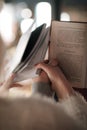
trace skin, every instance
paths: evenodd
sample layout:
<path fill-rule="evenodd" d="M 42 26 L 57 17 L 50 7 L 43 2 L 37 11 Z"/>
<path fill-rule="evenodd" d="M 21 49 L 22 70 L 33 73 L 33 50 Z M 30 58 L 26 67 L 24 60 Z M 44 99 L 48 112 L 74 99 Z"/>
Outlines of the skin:
<path fill-rule="evenodd" d="M 43 82 L 47 83 L 51 85 L 53 91 L 55 91 L 59 98 L 62 99 L 66 98 L 66 97 L 74 94 L 74 91 L 71 85 L 62 72 L 58 65 L 58 64 L 57 60 L 53 60 L 49 62 L 47 61 L 45 61 L 34 66 L 38 69 L 41 69 L 42 70 L 40 74 L 37 78 L 32 79 L 32 82 Z M 19 87 L 25 87 L 26 85 L 28 83 L 25 83 L 25 85 L 17 84 L 13 84 L 13 80 L 16 75 L 15 74 L 11 74 L 11 75 L 4 83 L 0 88 L 0 92 L 5 92 L 9 90 L 9 88 L 14 87 L 15 85 Z"/>
<path fill-rule="evenodd" d="M 11 74 L 7 80 L 3 83 L 0 84 L 0 93 L 7 92 L 8 92 L 9 89 L 13 83 L 13 82 L 15 75 L 13 74 Z"/>
<path fill-rule="evenodd" d="M 51 61 L 47 64 L 44 62 L 40 63 L 37 65 L 36 66 L 37 69 L 42 69 L 43 71 L 40 76 L 40 78 L 35 79 L 40 82 L 40 81 L 43 82 L 48 82 L 49 84 L 49 80 L 50 80 L 52 88 L 57 94 L 60 99 L 62 99 L 66 98 L 66 97 L 74 94 L 74 91 L 71 85 L 64 75 L 61 70 L 58 66 L 58 64 L 57 60 L 53 60 Z M 43 80 L 46 79 L 45 81 Z"/>

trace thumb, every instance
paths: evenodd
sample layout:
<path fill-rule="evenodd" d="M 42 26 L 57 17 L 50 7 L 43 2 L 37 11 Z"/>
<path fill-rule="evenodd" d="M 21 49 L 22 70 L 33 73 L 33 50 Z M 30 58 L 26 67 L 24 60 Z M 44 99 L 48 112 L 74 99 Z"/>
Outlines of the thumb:
<path fill-rule="evenodd" d="M 42 62 L 36 65 L 37 70 L 38 69 L 42 69 L 43 70 L 48 74 L 52 71 L 52 68 L 57 66 L 58 65 L 58 61 L 55 59 L 51 60 L 48 64 L 46 62 Z"/>
<path fill-rule="evenodd" d="M 42 63 L 40 63 L 35 66 L 37 69 L 41 69 L 48 74 L 50 73 L 50 65 L 49 64 L 45 64 L 44 62 Z"/>

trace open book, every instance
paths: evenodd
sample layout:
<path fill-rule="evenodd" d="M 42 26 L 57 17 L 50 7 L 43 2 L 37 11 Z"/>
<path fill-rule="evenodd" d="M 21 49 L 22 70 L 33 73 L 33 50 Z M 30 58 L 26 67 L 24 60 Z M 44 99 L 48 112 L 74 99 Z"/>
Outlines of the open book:
<path fill-rule="evenodd" d="M 52 21 L 51 27 L 50 28 L 46 28 L 46 24 L 44 24 L 37 28 L 31 33 L 31 29 L 32 27 L 24 34 L 22 36 L 18 44 L 16 52 L 14 57 L 12 61 L 12 64 L 10 68 L 11 72 L 15 72 L 17 74 L 15 80 L 15 81 L 19 81 L 34 77 L 35 76 L 37 75 L 37 70 L 35 70 L 34 65 L 43 60 L 44 58 L 49 44 L 49 51 L 48 55 L 49 59 L 55 58 L 58 59 L 59 65 L 62 70 L 67 78 L 71 83 L 73 87 L 86 88 L 87 86 L 87 57 L 86 59 L 87 53 L 87 23 L 67 22 Z M 49 42 L 49 40 L 50 41 L 50 45 Z M 50 33 L 50 37 L 49 35 Z"/>
<path fill-rule="evenodd" d="M 63 22 L 53 21 L 52 24 L 51 29 L 50 46 L 49 59 L 54 58 L 58 59 L 59 65 L 67 78 L 71 83 L 73 87 L 86 88 L 87 88 L 87 23 L 68 22 Z"/>
<path fill-rule="evenodd" d="M 49 39 L 49 29 L 51 28 L 46 28 L 46 24 L 44 24 L 38 27 L 33 31 L 32 32 L 33 23 L 32 25 L 21 37 L 18 43 L 15 54 L 14 55 L 12 60 L 11 61 L 10 66 L 9 64 L 10 68 L 9 71 L 7 75 L 8 75 L 13 72 L 16 73 L 16 79 L 15 77 L 14 81 L 17 82 L 30 78 L 37 76 L 37 69 L 36 71 L 34 65 L 44 60 L 45 55 L 48 47 Z"/>

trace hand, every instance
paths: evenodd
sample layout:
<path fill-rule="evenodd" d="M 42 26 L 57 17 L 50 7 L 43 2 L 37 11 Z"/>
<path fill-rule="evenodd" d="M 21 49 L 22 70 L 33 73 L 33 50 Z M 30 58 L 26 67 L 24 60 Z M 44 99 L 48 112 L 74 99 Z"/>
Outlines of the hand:
<path fill-rule="evenodd" d="M 41 69 L 46 73 L 50 80 L 52 84 L 52 89 L 57 93 L 58 97 L 62 99 L 68 96 L 73 94 L 74 92 L 73 87 L 72 89 L 71 85 L 62 72 L 58 66 L 58 62 L 55 60 L 50 61 L 48 64 L 43 63 L 45 62 L 41 63 L 40 63 L 37 65 L 36 66 L 37 69 Z"/>
<path fill-rule="evenodd" d="M 14 94 L 13 91 L 17 90 L 15 91 L 17 91 L 16 97 L 18 93 L 19 95 L 17 96 L 20 96 L 20 94 L 24 96 L 24 94 L 26 98 L 26 94 L 28 96 L 30 96 L 31 92 L 31 88 L 32 80 L 28 79 L 30 80 L 23 81 L 18 83 L 13 83 L 13 81 L 16 75 L 15 74 L 11 74 L 11 75 L 4 83 L 0 84 L 0 96 L 7 96 L 11 95 L 12 92 L 12 95 L 12 96 L 16 96 L 14 95 L 13 94 Z M 19 89 L 14 89 L 17 88 Z M 9 91 L 10 90 L 12 91 Z"/>
<path fill-rule="evenodd" d="M 8 91 L 12 84 L 15 76 L 14 74 L 10 74 L 12 75 L 10 76 L 9 77 L 0 87 L 0 92 L 4 92 Z"/>
<path fill-rule="evenodd" d="M 34 83 L 37 82 L 50 83 L 49 77 L 48 76 L 44 70 L 43 72 L 42 68 L 40 74 L 36 77 L 32 79 L 33 84 Z M 50 61 L 46 60 L 43 62 L 47 64 L 47 63 Z M 37 66 L 37 65 L 36 64 L 36 66 Z"/>
<path fill-rule="evenodd" d="M 34 83 L 37 82 L 50 83 L 50 81 L 46 73 L 42 70 L 41 69 L 41 73 L 37 76 L 38 77 L 32 78 L 32 82 Z"/>

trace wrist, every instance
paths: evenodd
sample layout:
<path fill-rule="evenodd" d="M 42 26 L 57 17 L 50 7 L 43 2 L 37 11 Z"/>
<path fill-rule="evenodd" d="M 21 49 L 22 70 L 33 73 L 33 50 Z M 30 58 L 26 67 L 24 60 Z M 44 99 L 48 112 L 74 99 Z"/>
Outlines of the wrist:
<path fill-rule="evenodd" d="M 58 97 L 62 99 L 67 98 L 65 97 L 70 96 L 74 94 L 74 91 L 71 85 L 67 80 L 68 79 L 64 79 L 64 82 L 63 80 L 59 82 L 58 80 L 58 82 L 55 86 L 55 90 L 57 94 Z"/>

